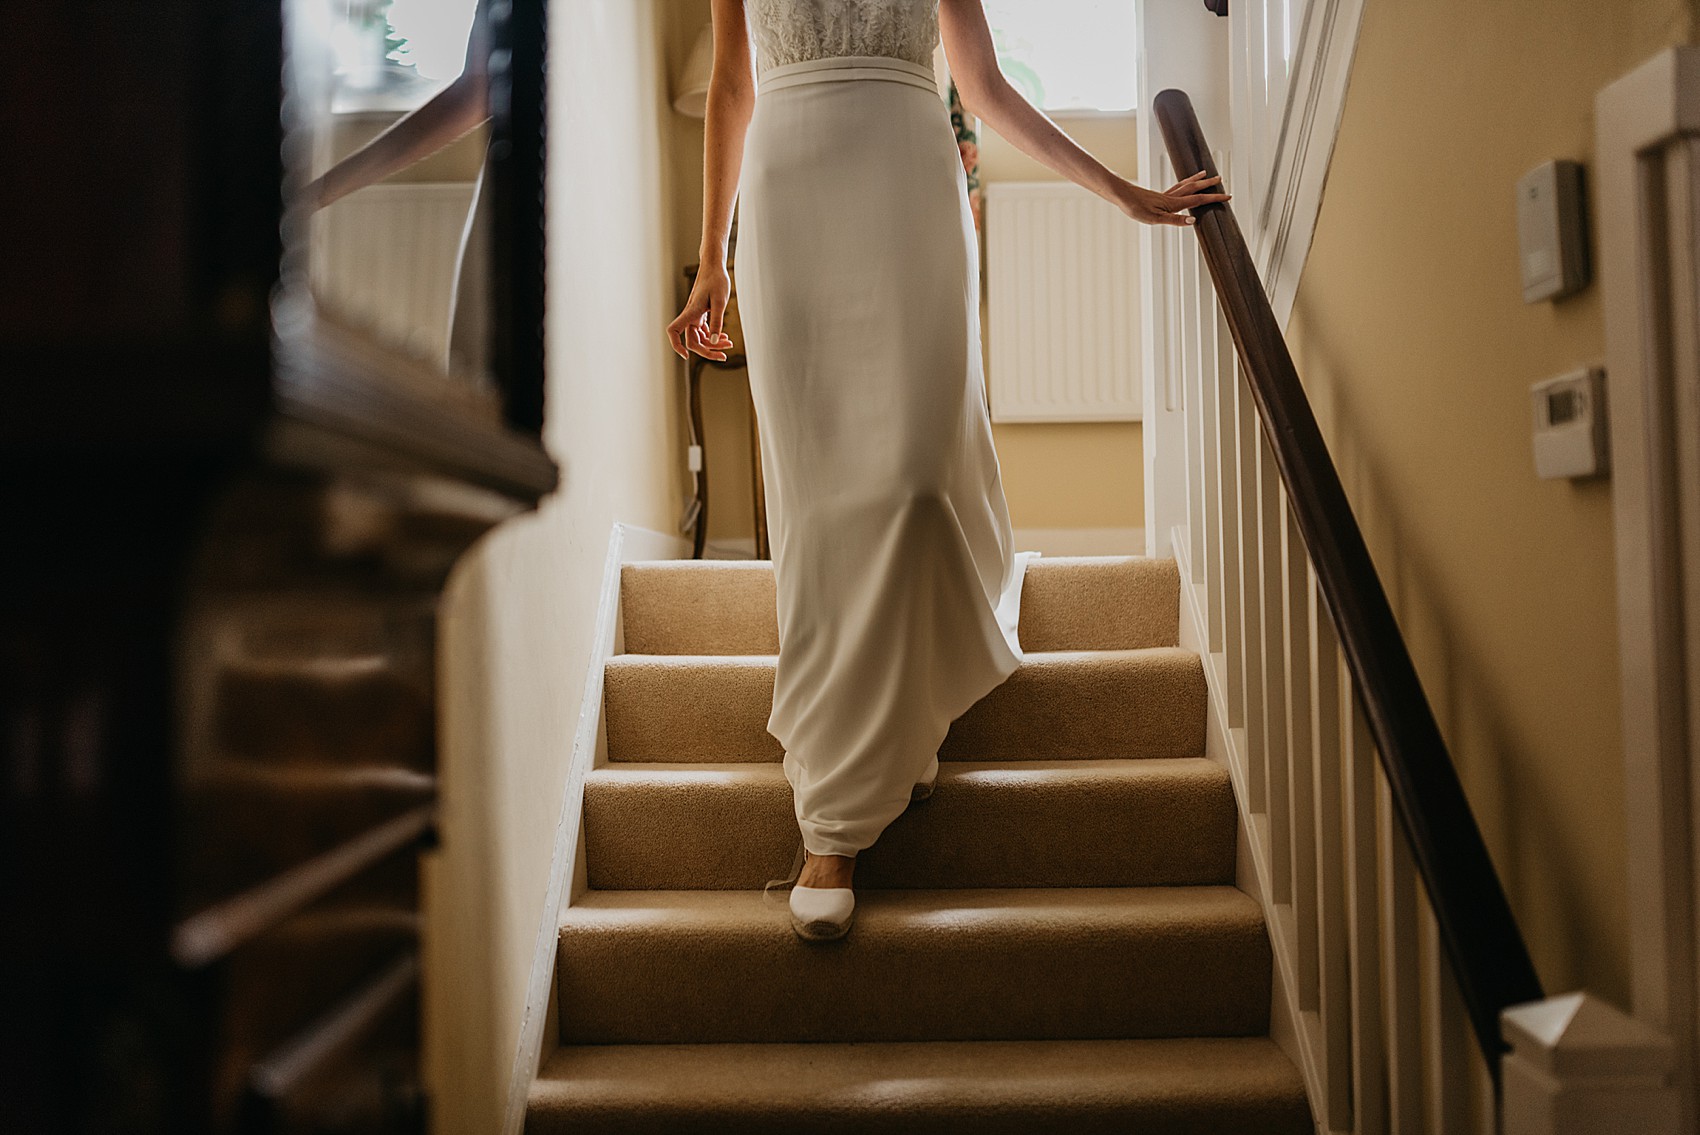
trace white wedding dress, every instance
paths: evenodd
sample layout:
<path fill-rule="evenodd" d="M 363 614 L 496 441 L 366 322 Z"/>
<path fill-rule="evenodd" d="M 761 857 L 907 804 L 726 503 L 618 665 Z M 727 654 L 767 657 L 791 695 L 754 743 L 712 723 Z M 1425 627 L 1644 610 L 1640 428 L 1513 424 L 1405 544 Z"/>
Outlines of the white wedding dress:
<path fill-rule="evenodd" d="M 745 0 L 759 90 L 741 169 L 738 238 L 733 267 L 759 429 L 778 602 L 779 650 L 769 731 L 782 743 L 804 844 L 814 854 L 852 855 L 871 845 L 908 804 L 955 718 L 1003 681 L 1022 661 L 1017 626 L 1023 576 L 1032 552 L 1016 553 L 985 403 L 979 320 L 978 247 L 955 135 L 930 64 L 938 41 L 937 0 Z"/>

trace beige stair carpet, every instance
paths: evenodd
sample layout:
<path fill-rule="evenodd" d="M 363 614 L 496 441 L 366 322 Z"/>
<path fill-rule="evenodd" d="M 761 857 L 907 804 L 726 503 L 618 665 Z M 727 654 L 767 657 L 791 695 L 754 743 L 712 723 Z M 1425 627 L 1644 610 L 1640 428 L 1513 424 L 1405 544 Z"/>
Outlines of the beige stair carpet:
<path fill-rule="evenodd" d="M 857 862 L 857 883 L 866 888 L 1086 887 L 1232 884 L 1234 875 L 1235 807 L 1226 769 L 1202 758 L 1177 759 L 1013 762 L 952 762 L 942 765 L 934 797 L 901 816 Z M 790 789 L 778 763 L 653 765 L 595 770 L 585 786 L 584 814 L 590 887 L 601 889 L 755 889 L 789 870 L 798 842 Z"/>
<path fill-rule="evenodd" d="M 764 897 L 761 883 L 787 871 L 799 841 L 777 745 L 766 732 L 777 638 L 770 564 L 683 561 L 626 565 L 622 578 L 622 652 L 607 664 L 604 709 L 609 761 L 586 778 L 583 816 L 586 892 L 562 914 L 557 969 L 560 1040 L 531 1091 L 528 1132 L 1021 1132 L 1292 1133 L 1313 1131 L 1299 1072 L 1267 1035 L 1272 963 L 1261 909 L 1234 887 L 1235 805 L 1226 771 L 1204 757 L 1205 685 L 1199 658 L 1177 646 L 1179 590 L 1173 562 L 1135 557 L 1040 558 L 1028 567 L 1021 617 L 1025 665 L 953 724 L 934 797 L 913 805 L 858 862 L 858 922 L 844 941 L 804 944 L 791 933 L 783 893 Z"/>

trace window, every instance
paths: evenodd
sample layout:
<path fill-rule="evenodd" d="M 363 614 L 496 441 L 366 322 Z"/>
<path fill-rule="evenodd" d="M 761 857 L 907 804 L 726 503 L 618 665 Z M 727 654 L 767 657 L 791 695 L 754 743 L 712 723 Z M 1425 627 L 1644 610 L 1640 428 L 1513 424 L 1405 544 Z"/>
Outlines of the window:
<path fill-rule="evenodd" d="M 337 110 L 409 110 L 419 106 L 461 73 L 476 0 L 321 0 L 329 7 L 331 38 L 335 59 Z"/>
<path fill-rule="evenodd" d="M 1046 111 L 1088 111 L 1125 112 L 1136 108 L 1137 21 L 1134 0 L 985 0 L 984 6 L 1003 74 L 1035 105 Z"/>

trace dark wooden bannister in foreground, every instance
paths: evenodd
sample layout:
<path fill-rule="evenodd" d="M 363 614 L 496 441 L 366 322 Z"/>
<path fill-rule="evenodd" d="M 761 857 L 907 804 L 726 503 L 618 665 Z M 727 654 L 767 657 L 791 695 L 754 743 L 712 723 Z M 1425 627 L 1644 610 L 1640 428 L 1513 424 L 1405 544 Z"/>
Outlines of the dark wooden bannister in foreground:
<path fill-rule="evenodd" d="M 10 242 L 0 262 L 0 578 L 0 1052 L 0 1126 L 10 1135 L 424 1135 L 430 1112 L 420 1061 L 421 950 L 419 855 L 437 840 L 436 617 L 447 575 L 475 540 L 554 489 L 558 470 L 543 446 L 544 0 L 480 4 L 467 81 L 399 126 L 337 180 L 348 193 L 488 120 L 482 164 L 488 270 L 468 271 L 487 315 L 476 332 L 493 397 L 473 403 L 446 367 L 377 335 L 312 292 L 314 177 L 337 143 L 326 53 L 307 0 L 159 0 L 143 5 L 66 0 L 8 9 L 13 61 L 0 71 L 1 135 L 17 169 L 0 187 Z"/>
<path fill-rule="evenodd" d="M 1331 616 L 1389 786 L 1394 807 L 1428 895 L 1444 947 L 1490 1070 L 1498 1078 L 1501 1010 L 1543 997 L 1541 985 L 1356 519 L 1235 216 L 1230 206 L 1220 203 L 1193 210 L 1198 241 L 1297 524 Z M 1182 176 L 1200 170 L 1218 173 L 1188 95 L 1168 89 L 1156 97 L 1154 109 L 1174 170 Z"/>

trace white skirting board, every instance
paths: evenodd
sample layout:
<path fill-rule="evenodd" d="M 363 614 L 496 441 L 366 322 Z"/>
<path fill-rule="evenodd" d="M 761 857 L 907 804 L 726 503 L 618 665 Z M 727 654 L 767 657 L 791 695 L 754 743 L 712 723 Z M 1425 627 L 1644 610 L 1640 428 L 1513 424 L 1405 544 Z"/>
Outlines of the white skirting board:
<path fill-rule="evenodd" d="M 567 779 L 561 799 L 543 919 L 539 929 L 510 1080 L 502 1131 L 506 1135 L 521 1135 L 529 1092 L 544 1052 L 547 1024 L 552 1021 L 551 1003 L 558 948 L 560 911 L 570 896 L 573 877 L 581 871 L 581 817 L 584 779 L 606 745 L 603 729 L 603 681 L 606 660 L 621 649 L 620 584 L 623 564 L 641 560 L 686 558 L 691 544 L 680 538 L 616 522 L 612 527 L 598 599 L 596 620 Z"/>

